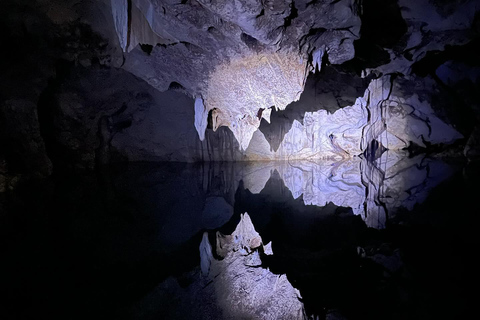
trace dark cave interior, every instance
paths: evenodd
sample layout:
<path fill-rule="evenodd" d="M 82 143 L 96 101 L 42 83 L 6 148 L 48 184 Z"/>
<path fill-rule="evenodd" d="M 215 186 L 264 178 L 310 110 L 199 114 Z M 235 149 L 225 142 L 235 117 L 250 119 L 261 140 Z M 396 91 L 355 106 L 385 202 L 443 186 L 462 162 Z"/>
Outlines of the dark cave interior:
<path fill-rule="evenodd" d="M 6 319 L 354 319 L 457 319 L 469 317 L 476 308 L 479 266 L 475 254 L 478 247 L 476 203 L 480 173 L 480 3 L 475 0 L 264 0 L 4 0 L 0 5 L 0 33 L 4 42 L 0 64 L 0 198 L 1 288 L 0 317 Z"/>

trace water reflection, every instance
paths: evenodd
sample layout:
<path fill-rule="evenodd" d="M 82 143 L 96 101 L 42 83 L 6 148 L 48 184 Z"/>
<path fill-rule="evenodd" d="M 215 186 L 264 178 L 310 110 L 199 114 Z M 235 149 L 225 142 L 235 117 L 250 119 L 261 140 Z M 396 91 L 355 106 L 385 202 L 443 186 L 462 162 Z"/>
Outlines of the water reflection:
<path fill-rule="evenodd" d="M 405 150 L 384 152 L 381 157 L 373 161 L 368 161 L 363 158 L 355 158 L 339 162 L 317 161 L 274 162 L 265 164 L 256 171 L 254 178 L 248 174 L 243 178 L 245 187 L 254 193 L 258 193 L 263 187 L 275 169 L 296 200 L 301 196 L 306 205 L 324 206 L 330 202 L 338 206 L 350 207 L 356 215 L 360 215 L 369 227 L 378 228 L 384 228 L 388 214 L 393 218 L 398 208 L 405 208 L 411 211 L 416 203 L 423 203 L 430 190 L 453 174 L 456 169 L 441 160 L 428 158 L 423 155 L 418 155 L 410 158 Z"/>
<path fill-rule="evenodd" d="M 392 237 L 391 222 L 426 199 L 434 187 L 455 173 L 456 167 L 423 155 L 409 157 L 405 154 L 387 151 L 373 161 L 357 158 L 341 162 L 275 162 L 190 164 L 180 163 L 143 163 L 113 168 L 90 176 L 58 177 L 51 188 L 32 186 L 3 206 L 12 218 L 3 218 L 2 234 L 16 235 L 9 243 L 4 266 L 9 277 L 4 283 L 12 291 L 6 309 L 24 318 L 39 313 L 76 319 L 96 317 L 124 319 L 218 319 L 242 317 L 267 318 L 287 314 L 289 310 L 278 306 L 293 305 L 297 316 L 299 300 L 306 316 L 384 319 L 410 302 L 403 286 L 406 278 L 403 257 Z M 234 234 L 244 213 L 248 213 L 253 225 L 242 230 L 259 232 L 262 244 L 250 250 L 235 247 L 228 235 Z M 428 233 L 410 233 L 402 239 L 411 250 Z M 418 265 L 424 252 L 437 252 L 431 248 L 422 250 L 422 255 L 407 255 L 409 265 Z M 199 243 L 209 262 L 200 264 Z M 267 293 L 279 293 L 274 299 L 258 298 Z M 22 308 L 24 301 L 31 301 L 31 308 Z M 469 248 L 461 240 L 458 248 Z M 437 256 L 429 254 L 427 264 Z M 78 315 L 72 315 L 72 310 L 81 310 Z M 442 213 L 435 210 L 435 218 Z M 431 239 L 439 240 L 434 233 Z"/>
<path fill-rule="evenodd" d="M 173 217 L 163 221 L 168 243 L 172 246 L 172 239 L 188 238 L 204 231 L 200 248 L 203 271 L 189 274 L 190 285 L 182 290 L 171 278 L 169 286 L 163 283 L 147 301 L 155 300 L 156 315 L 179 318 L 263 318 L 300 318 L 297 302 L 301 300 L 303 309 L 301 317 L 337 318 L 358 319 L 384 319 L 404 301 L 394 287 L 403 280 L 403 262 L 397 249 L 379 239 L 379 234 L 372 235 L 370 228 L 383 229 L 398 211 L 414 209 L 415 204 L 423 202 L 432 189 L 455 172 L 455 167 L 421 154 L 410 158 L 406 153 L 386 151 L 374 161 L 358 158 L 340 162 L 316 162 L 310 161 L 235 163 L 210 163 L 203 166 L 186 167 L 175 179 L 186 179 L 188 186 L 198 190 L 190 194 L 197 204 L 184 211 L 184 196 L 178 196 L 178 188 L 152 192 L 168 199 L 181 198 L 171 206 L 150 206 Z M 249 250 L 245 246 L 225 245 L 225 237 L 231 234 L 234 239 L 249 238 L 246 234 L 259 232 L 263 249 Z M 171 286 L 176 288 L 173 294 L 181 297 L 173 306 L 164 296 Z M 251 218 L 253 231 L 241 226 L 240 216 L 246 212 Z M 138 313 L 146 308 L 142 301 L 135 309 Z M 148 199 L 159 204 L 159 196 Z M 371 300 L 381 305 L 372 309 Z M 271 254 L 264 254 L 267 243 Z M 180 238 L 173 235 L 179 232 L 184 233 Z M 150 185 L 149 190 L 158 188 Z"/>

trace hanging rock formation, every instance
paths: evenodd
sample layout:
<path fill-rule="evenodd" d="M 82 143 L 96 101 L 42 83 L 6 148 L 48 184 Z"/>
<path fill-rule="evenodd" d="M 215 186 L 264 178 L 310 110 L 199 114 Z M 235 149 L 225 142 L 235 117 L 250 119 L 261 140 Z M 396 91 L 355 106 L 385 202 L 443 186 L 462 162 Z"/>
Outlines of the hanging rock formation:
<path fill-rule="evenodd" d="M 468 145 L 464 153 L 472 159 L 478 155 L 475 129 L 479 121 L 478 73 L 479 5 L 473 0 L 444 1 L 378 0 L 361 1 L 253 0 L 150 0 L 112 1 L 4 0 L 1 5 L 1 27 L 6 36 L 5 59 L 1 59 L 2 76 L 0 90 L 0 132 L 1 190 L 6 190 L 24 178 L 49 176 L 56 168 L 91 169 L 114 162 L 133 161 L 221 161 L 315 159 L 322 158 L 339 160 L 363 154 L 373 143 L 391 150 L 413 147 L 443 146 L 456 141 Z M 312 107 L 296 109 L 304 94 Z M 12 112 L 15 102 L 21 106 Z"/>
<path fill-rule="evenodd" d="M 253 133 L 260 124 L 262 111 L 272 107 L 283 109 L 291 102 L 298 99 L 312 64 L 308 63 L 309 54 L 319 58 L 327 51 L 329 61 L 337 64 L 353 58 L 353 40 L 357 38 L 360 22 L 352 1 L 327 2 L 287 1 L 271 1 L 265 2 L 257 0 L 227 1 L 167 1 L 133 0 L 130 7 L 124 2 L 114 2 L 112 11 L 117 32 L 123 49 L 130 52 L 126 57 L 125 68 L 160 90 L 166 90 L 171 82 L 178 82 L 193 96 L 202 96 L 205 103 L 205 109 L 202 114 L 214 110 L 214 129 L 223 126 L 229 126 L 243 151 L 247 148 Z M 151 29 L 162 41 L 147 43 L 152 47 L 147 54 L 138 48 L 132 50 L 131 43 L 133 38 L 147 39 L 144 23 L 128 17 L 138 10 L 142 12 Z M 202 141 L 207 119 L 199 115 L 196 119 L 195 125 Z M 314 64 L 321 66 L 321 59 Z"/>
<path fill-rule="evenodd" d="M 393 78 L 386 76 L 371 81 L 362 97 L 357 98 L 353 105 L 342 107 L 332 106 L 333 113 L 322 109 L 325 103 L 333 103 L 330 98 L 322 96 L 310 102 L 314 111 L 302 112 L 298 119 L 295 110 L 284 114 L 284 122 L 278 122 L 278 116 L 272 120 L 273 132 L 285 132 L 277 149 L 273 150 L 264 133 L 256 128 L 272 109 L 263 110 L 260 119 L 258 114 L 246 116 L 242 121 L 234 123 L 233 131 L 219 125 L 227 119 L 234 119 L 239 115 L 235 110 L 249 111 L 241 105 L 232 110 L 217 108 L 208 111 L 206 102 L 200 97 L 193 100 L 175 88 L 160 93 L 123 70 L 112 71 L 98 70 L 92 71 L 78 70 L 75 76 L 64 78 L 62 86 L 52 88 L 42 101 L 47 108 L 41 110 L 43 118 L 56 119 L 44 124 L 51 129 L 46 137 L 47 146 L 61 148 L 63 152 L 50 154 L 54 162 L 80 168 L 92 168 L 100 162 L 101 154 L 111 154 L 116 155 L 103 162 L 134 161 L 179 161 L 306 160 L 326 159 L 339 161 L 361 155 L 367 150 L 373 141 L 378 141 L 382 147 L 392 150 L 399 150 L 414 145 L 424 147 L 428 144 L 450 144 L 463 136 L 437 116 L 433 106 L 438 107 L 433 93 L 412 89 L 410 84 L 415 78 Z M 210 97 L 219 97 L 215 103 L 226 105 L 242 100 L 219 89 Z M 415 87 L 424 88 L 432 84 L 428 81 L 417 81 Z M 241 146 L 237 141 L 249 144 L 243 152 Z M 212 121 L 212 128 L 207 127 L 208 116 Z M 253 101 L 259 97 L 252 94 L 248 101 Z M 198 133 L 203 133 L 204 142 L 199 140 Z M 102 127 L 101 120 L 104 116 L 106 126 Z M 253 125 L 245 125 L 247 120 Z M 244 82 L 248 86 L 247 77 Z"/>
<path fill-rule="evenodd" d="M 290 102 L 298 100 L 303 89 L 306 78 L 306 60 L 299 58 L 297 54 L 264 53 L 243 58 L 235 58 L 227 64 L 218 66 L 208 79 L 208 85 L 205 97 L 206 111 L 213 110 L 212 119 L 214 131 L 221 126 L 229 127 L 243 150 L 247 149 L 254 132 L 259 127 L 265 109 L 273 108 L 283 110 Z"/>
<path fill-rule="evenodd" d="M 416 93 L 407 93 L 402 90 L 402 82 L 398 83 L 387 76 L 371 82 L 363 97 L 358 98 L 354 105 L 343 108 L 331 114 L 324 110 L 313 112 L 306 112 L 302 123 L 294 119 L 291 130 L 286 134 L 277 151 L 272 151 L 263 134 L 257 130 L 253 136 L 253 140 L 246 152 L 248 158 L 254 160 L 282 160 L 321 159 L 342 160 L 362 154 L 374 140 L 378 141 L 386 148 L 390 150 L 399 150 L 407 147 L 412 143 L 425 147 L 424 143 L 437 144 L 449 144 L 463 137 L 451 126 L 446 124 L 436 116 L 428 101 L 420 100 Z"/>

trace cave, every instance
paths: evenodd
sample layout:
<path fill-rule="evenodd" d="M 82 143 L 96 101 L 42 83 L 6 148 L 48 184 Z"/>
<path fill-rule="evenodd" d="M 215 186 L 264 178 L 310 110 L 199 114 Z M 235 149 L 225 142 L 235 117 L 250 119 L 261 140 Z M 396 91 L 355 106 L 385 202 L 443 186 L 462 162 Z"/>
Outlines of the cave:
<path fill-rule="evenodd" d="M 474 255 L 480 244 L 477 234 L 480 218 L 476 212 L 480 173 L 480 3 L 474 0 L 5 0 L 0 3 L 0 32 L 4 43 L 0 62 L 0 186 L 1 319 L 309 319 L 313 320 L 462 319 L 476 313 L 480 265 Z"/>

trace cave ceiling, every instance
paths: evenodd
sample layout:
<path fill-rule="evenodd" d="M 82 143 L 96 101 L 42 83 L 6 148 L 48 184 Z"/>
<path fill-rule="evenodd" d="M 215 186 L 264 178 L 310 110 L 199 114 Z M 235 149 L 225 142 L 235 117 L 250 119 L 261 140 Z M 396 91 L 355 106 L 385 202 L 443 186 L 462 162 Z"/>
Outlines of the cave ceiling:
<path fill-rule="evenodd" d="M 478 48 L 480 29 L 479 1 L 345 0 L 227 0 L 68 0 L 2 1 L 0 29 L 4 35 L 4 59 L 0 59 L 2 74 L 0 90 L 0 169 L 4 172 L 33 172 L 48 176 L 56 165 L 63 164 L 77 168 L 89 168 L 117 161 L 210 161 L 313 159 L 344 159 L 363 154 L 372 145 L 391 150 L 449 144 L 460 141 L 465 154 L 477 155 L 476 129 L 480 113 L 479 78 L 480 69 Z"/>
<path fill-rule="evenodd" d="M 478 4 L 474 1 L 462 1 L 458 4 L 442 1 L 321 1 L 276 0 L 195 1 L 133 0 L 129 1 L 112 1 L 112 12 L 120 44 L 125 54 L 123 68 L 143 79 L 161 91 L 167 90 L 172 82 L 178 83 L 193 97 L 197 99 L 195 110 L 195 124 L 199 137 L 203 140 L 209 112 L 213 118 L 213 130 L 225 125 L 232 131 L 241 149 L 246 150 L 264 115 L 269 115 L 272 110 L 283 110 L 292 102 L 299 100 L 309 73 L 321 70 L 324 65 L 342 65 L 365 76 L 373 74 L 377 77 L 389 74 L 409 75 L 414 64 L 424 58 L 427 52 L 442 50 L 447 46 L 460 46 L 471 42 Z"/>

